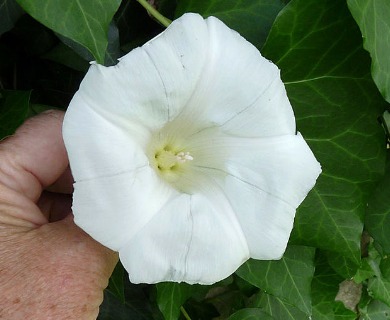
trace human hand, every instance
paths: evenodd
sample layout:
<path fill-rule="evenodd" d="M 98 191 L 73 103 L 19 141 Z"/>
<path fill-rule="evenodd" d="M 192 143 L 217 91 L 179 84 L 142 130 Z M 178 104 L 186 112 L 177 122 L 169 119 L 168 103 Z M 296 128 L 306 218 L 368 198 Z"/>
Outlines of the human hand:
<path fill-rule="evenodd" d="M 61 130 L 63 113 L 58 111 L 50 111 L 30 119 L 18 129 L 14 136 L 8 138 L 0 143 L 0 319 L 14 320 L 23 319 L 36 320 L 55 319 L 96 319 L 103 297 L 103 291 L 117 261 L 117 254 L 104 247 L 95 241 L 74 224 L 71 212 L 72 179 L 68 165 L 68 160 L 62 139 Z"/>

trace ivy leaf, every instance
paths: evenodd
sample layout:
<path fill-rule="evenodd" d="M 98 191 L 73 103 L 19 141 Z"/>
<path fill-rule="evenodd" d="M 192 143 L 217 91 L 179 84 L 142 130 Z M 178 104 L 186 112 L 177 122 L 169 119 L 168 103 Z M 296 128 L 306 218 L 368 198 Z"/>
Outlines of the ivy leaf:
<path fill-rule="evenodd" d="M 348 0 L 347 2 L 352 14 L 359 26 L 363 36 L 365 49 L 370 53 L 372 60 L 372 76 L 377 86 L 385 99 L 390 103 L 390 58 L 389 54 L 390 50 L 390 37 L 385 35 L 390 35 L 390 2 L 387 0 Z"/>
<path fill-rule="evenodd" d="M 234 0 L 214 0 L 206 1 L 180 0 L 177 5 L 175 16 L 178 17 L 187 12 L 193 12 L 200 13 L 203 17 L 214 16 L 220 19 L 231 28 L 237 31 L 250 42 L 259 48 L 261 48 L 276 17 L 279 12 L 285 5 L 282 0 L 242 0 L 238 1 Z"/>
<path fill-rule="evenodd" d="M 257 319 L 266 320 L 271 320 L 275 319 L 261 310 L 262 309 L 252 308 L 245 308 L 247 309 L 242 309 L 232 315 L 227 319 L 230 320 L 259 320 Z"/>
<path fill-rule="evenodd" d="M 141 304 L 137 304 L 137 301 L 127 301 L 125 304 L 117 299 L 114 294 L 107 290 L 104 290 L 104 299 L 102 304 L 99 309 L 99 314 L 96 320 L 147 320 L 154 319 L 153 315 L 148 308 L 144 308 Z"/>
<path fill-rule="evenodd" d="M 18 19 L 23 13 L 23 11 L 16 1 L 14 0 L 0 0 L 0 35 L 12 29 L 15 23 Z"/>
<path fill-rule="evenodd" d="M 297 127 L 308 143 L 322 166 L 323 172 L 319 178 L 315 187 L 298 209 L 292 236 L 293 243 L 306 245 L 340 253 L 358 265 L 360 261 L 360 239 L 363 227 L 362 219 L 365 209 L 365 204 L 374 184 L 381 176 L 384 170 L 385 150 L 383 131 L 377 122 L 377 118 L 383 111 L 385 104 L 371 79 L 369 57 L 362 47 L 360 33 L 344 1 L 324 0 L 293 0 L 284 8 L 275 21 L 263 50 L 263 54 L 278 65 L 296 115 Z"/>
<path fill-rule="evenodd" d="M 349 319 L 354 320 L 357 316 L 353 313 L 349 312 L 340 302 L 336 302 L 335 299 L 339 290 L 339 285 L 345 279 L 339 275 L 328 265 L 326 257 L 324 255 L 318 254 L 316 261 L 316 271 L 312 283 L 312 292 L 313 320 L 333 320 L 340 319 L 339 316 L 345 316 Z"/>
<path fill-rule="evenodd" d="M 118 262 L 109 280 L 109 284 L 107 290 L 108 290 L 113 294 L 123 303 L 125 303 L 126 298 L 125 300 L 124 281 L 124 273 L 125 275 L 124 269 L 121 263 L 119 262 Z"/>
<path fill-rule="evenodd" d="M 373 193 L 372 197 L 369 200 L 367 208 L 366 217 L 365 221 L 367 230 L 374 239 L 376 241 L 381 245 L 382 249 L 385 253 L 390 254 L 390 184 L 390 157 L 387 164 L 386 173 L 382 181 L 378 185 Z"/>
<path fill-rule="evenodd" d="M 368 305 L 368 306 L 363 309 L 360 309 L 361 318 L 359 319 L 364 320 L 386 320 L 390 319 L 390 307 L 380 301 L 376 300 L 372 300 Z"/>
<path fill-rule="evenodd" d="M 388 268 L 388 264 L 387 255 L 383 258 L 376 249 L 372 242 L 369 246 L 369 255 L 367 259 L 368 264 L 371 268 L 374 275 L 368 281 L 367 289 L 370 296 L 377 300 L 381 301 L 386 304 L 390 307 L 390 285 L 389 272 L 385 269 L 383 273 L 380 267 L 384 268 L 386 265 Z"/>
<path fill-rule="evenodd" d="M 14 133 L 17 128 L 25 121 L 29 114 L 30 108 L 30 99 L 31 91 L 5 90 L 0 90 L 0 139 L 5 137 Z"/>
<path fill-rule="evenodd" d="M 307 315 L 311 315 L 311 305 L 310 288 L 311 282 L 314 272 L 314 266 L 313 262 L 315 249 L 301 246 L 289 246 L 286 251 L 282 259 L 275 261 L 268 261 L 250 260 L 237 270 L 237 275 L 267 293 L 279 298 L 284 301 L 296 307 Z"/>
<path fill-rule="evenodd" d="M 365 258 L 361 260 L 361 265 L 354 276 L 353 275 L 353 280 L 357 283 L 361 283 L 374 276 L 375 276 L 375 272 L 372 269 L 369 263 L 369 258 Z"/>
<path fill-rule="evenodd" d="M 68 46 L 61 42 L 51 50 L 44 55 L 43 54 L 43 58 L 59 63 L 68 67 L 74 70 L 83 72 L 84 74 L 88 70 L 89 66 L 88 62 Z"/>
<path fill-rule="evenodd" d="M 256 307 L 260 308 L 277 320 L 290 320 L 305 319 L 309 319 L 308 315 L 301 311 L 297 308 L 290 304 L 285 302 L 278 298 L 268 294 L 264 293 L 259 293 L 253 297 L 253 300 L 250 306 Z"/>
<path fill-rule="evenodd" d="M 82 1 L 74 0 L 69 0 L 65 1 L 59 0 L 53 0 L 49 1 L 43 0 L 17 0 L 24 10 L 37 20 L 47 27 L 81 45 L 88 49 L 99 64 L 104 64 L 105 60 L 105 55 L 108 43 L 108 29 L 111 21 L 120 4 L 121 0 L 102 1 L 104 0 L 86 0 Z"/>
<path fill-rule="evenodd" d="M 329 265 L 341 276 L 346 279 L 352 278 L 356 273 L 359 268 L 359 265 L 354 262 L 356 261 L 353 261 L 341 254 L 333 252 L 327 252 L 327 257 Z"/>
<path fill-rule="evenodd" d="M 379 277 L 381 276 L 370 279 L 368 283 L 368 289 L 372 297 L 385 303 L 390 307 L 390 281 L 387 280 L 382 277 Z"/>
<path fill-rule="evenodd" d="M 163 315 L 165 320 L 177 320 L 180 315 L 180 308 L 184 303 L 192 294 L 196 286 L 191 285 L 184 283 L 163 282 L 165 283 L 159 283 L 156 285 L 157 291 L 157 300 L 158 306 Z"/>

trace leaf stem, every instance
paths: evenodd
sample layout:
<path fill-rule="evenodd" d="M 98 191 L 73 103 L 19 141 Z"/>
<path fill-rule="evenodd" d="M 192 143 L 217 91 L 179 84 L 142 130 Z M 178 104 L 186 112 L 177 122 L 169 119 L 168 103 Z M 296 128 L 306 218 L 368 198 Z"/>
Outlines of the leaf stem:
<path fill-rule="evenodd" d="M 185 307 L 181 306 L 180 309 L 186 320 L 191 320 L 190 316 L 188 314 L 184 308 Z"/>
<path fill-rule="evenodd" d="M 153 6 L 149 4 L 147 0 L 137 0 L 148 12 L 151 16 L 152 16 L 159 22 L 163 25 L 163 26 L 168 27 L 172 21 L 167 18 L 157 11 Z"/>

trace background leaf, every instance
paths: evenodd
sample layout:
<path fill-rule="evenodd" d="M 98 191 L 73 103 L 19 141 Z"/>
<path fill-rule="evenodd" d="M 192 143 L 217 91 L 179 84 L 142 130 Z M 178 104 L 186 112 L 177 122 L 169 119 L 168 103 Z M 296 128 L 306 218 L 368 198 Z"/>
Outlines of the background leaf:
<path fill-rule="evenodd" d="M 58 45 L 53 48 L 42 57 L 64 65 L 77 71 L 86 72 L 89 67 L 89 63 L 68 46 L 63 43 L 59 43 Z"/>
<path fill-rule="evenodd" d="M 389 320 L 390 318 L 390 307 L 383 303 L 377 300 L 372 300 L 364 310 L 361 310 L 361 316 L 360 320 Z"/>
<path fill-rule="evenodd" d="M 348 5 L 352 14 L 359 26 L 363 36 L 365 49 L 370 53 L 372 60 L 372 75 L 375 82 L 383 96 L 390 103 L 390 35 L 390 1 L 386 0 L 348 0 Z"/>
<path fill-rule="evenodd" d="M 367 290 L 369 295 L 375 299 L 381 301 L 386 304 L 390 307 L 390 271 L 388 270 L 389 262 L 386 255 L 383 257 L 378 251 L 375 246 L 375 242 L 370 244 L 368 250 L 368 255 L 367 262 L 374 274 L 374 276 L 368 279 L 368 283 Z"/>
<path fill-rule="evenodd" d="M 339 290 L 339 285 L 345 279 L 337 274 L 328 264 L 324 256 L 318 255 L 316 258 L 316 269 L 312 284 L 312 299 L 313 311 L 312 320 L 335 320 L 344 313 L 348 320 L 356 320 L 356 315 L 345 308 L 340 302 L 336 302 L 335 299 Z"/>
<path fill-rule="evenodd" d="M 235 313 L 228 318 L 228 320 L 260 320 L 258 319 L 265 320 L 270 320 L 274 319 L 274 318 L 268 315 L 260 309 L 252 308 L 246 308 L 248 309 L 243 309 Z"/>
<path fill-rule="evenodd" d="M 281 74 L 296 115 L 298 129 L 303 135 L 321 164 L 323 171 L 314 188 L 299 208 L 292 236 L 292 242 L 308 245 L 339 253 L 358 264 L 360 259 L 360 239 L 363 226 L 362 220 L 368 195 L 375 181 L 379 179 L 383 173 L 385 154 L 384 135 L 376 120 L 384 108 L 384 103 L 371 79 L 368 56 L 361 46 L 361 35 L 344 2 L 333 0 L 293 0 L 285 7 L 275 21 L 263 50 L 264 55 L 276 63 L 282 70 Z"/>
<path fill-rule="evenodd" d="M 344 256 L 341 254 L 331 252 L 327 252 L 327 256 L 329 265 L 340 275 L 346 279 L 349 279 L 353 277 L 356 273 L 360 265 Z"/>
<path fill-rule="evenodd" d="M 237 31 L 250 42 L 260 49 L 264 43 L 273 22 L 278 13 L 285 5 L 282 0 L 211 0 L 207 1 L 191 0 L 180 0 L 175 13 L 176 18 L 187 12 L 193 12 L 200 13 L 203 17 L 214 16 L 220 19 L 231 28 Z"/>
<path fill-rule="evenodd" d="M 366 227 L 371 236 L 381 245 L 382 249 L 385 253 L 390 254 L 390 238 L 389 234 L 390 226 L 390 157 L 387 162 L 387 168 L 386 173 L 382 181 L 378 185 L 368 203 L 367 209 L 366 220 Z"/>
<path fill-rule="evenodd" d="M 43 0 L 18 0 L 18 2 L 23 8 L 28 13 L 37 20 L 54 31 L 80 44 L 88 49 L 92 54 L 98 63 L 104 64 L 106 51 L 108 43 L 108 36 L 107 36 L 109 25 L 121 2 L 120 0 L 113 0 L 109 1 L 99 0 L 83 0 L 85 1 L 71 0 L 64 1 L 58 0 L 53 0 L 49 1 Z"/>
<path fill-rule="evenodd" d="M 157 300 L 159 308 L 163 315 L 165 320 L 178 320 L 180 313 L 180 308 L 184 303 L 191 295 L 195 287 L 185 283 L 177 283 L 167 282 L 165 283 L 160 283 L 156 285 L 157 289 Z"/>
<path fill-rule="evenodd" d="M 109 280 L 109 284 L 107 290 L 111 292 L 114 295 L 124 304 L 126 300 L 125 297 L 124 280 L 124 276 L 125 272 L 123 266 L 119 261 L 115 267 L 115 268 Z"/>
<path fill-rule="evenodd" d="M 259 288 L 265 292 L 279 298 L 296 307 L 308 315 L 311 315 L 311 305 L 310 288 L 311 282 L 314 272 L 314 255 L 315 249 L 301 246 L 289 246 L 286 251 L 282 259 L 275 261 L 268 261 L 250 260 L 238 269 L 236 273 L 245 280 Z"/>
<path fill-rule="evenodd" d="M 269 315 L 271 315 L 273 319 L 278 320 L 290 320 L 305 319 L 309 319 L 309 316 L 292 305 L 280 299 L 269 294 L 264 293 L 260 293 L 252 297 L 253 301 L 250 306 L 258 307 L 260 308 Z"/>
<path fill-rule="evenodd" d="M 14 0 L 0 0 L 0 35 L 10 30 L 18 19 L 23 13 L 23 11 L 16 1 Z"/>
<path fill-rule="evenodd" d="M 129 283 L 127 272 L 126 274 L 124 284 L 125 298 L 125 302 L 120 298 L 109 290 L 105 290 L 103 303 L 100 307 L 100 310 L 98 320 L 162 320 L 163 318 L 157 307 L 153 298 L 154 292 L 153 287 L 145 284 L 136 285 Z"/>
<path fill-rule="evenodd" d="M 29 115 L 30 107 L 29 107 L 31 91 L 18 91 L 0 90 L 0 139 L 5 137 L 14 133 L 17 128 L 22 124 Z"/>

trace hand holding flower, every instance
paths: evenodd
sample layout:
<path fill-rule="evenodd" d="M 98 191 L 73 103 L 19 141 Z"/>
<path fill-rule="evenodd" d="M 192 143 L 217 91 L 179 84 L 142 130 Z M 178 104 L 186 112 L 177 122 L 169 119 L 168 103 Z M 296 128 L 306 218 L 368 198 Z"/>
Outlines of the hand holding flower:
<path fill-rule="evenodd" d="M 68 169 L 68 161 L 61 134 L 63 112 L 50 111 L 29 120 L 17 130 L 15 135 L 4 140 L 0 145 L 0 318 L 16 320 L 32 319 L 93 319 L 97 317 L 98 309 L 103 297 L 102 293 L 107 284 L 110 275 L 117 260 L 116 254 L 97 243 L 74 224 L 71 209 L 72 178 Z"/>

